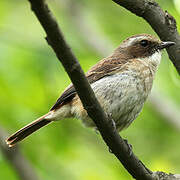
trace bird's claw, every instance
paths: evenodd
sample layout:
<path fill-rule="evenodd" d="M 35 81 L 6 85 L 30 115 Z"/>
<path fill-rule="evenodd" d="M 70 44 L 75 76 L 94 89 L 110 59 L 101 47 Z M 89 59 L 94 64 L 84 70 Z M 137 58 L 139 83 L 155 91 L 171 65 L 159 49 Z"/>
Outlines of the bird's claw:
<path fill-rule="evenodd" d="M 94 130 L 96 134 L 99 134 L 99 131 L 97 127 L 94 127 Z"/>
<path fill-rule="evenodd" d="M 107 114 L 108 120 L 109 121 L 111 126 L 113 127 L 113 131 L 116 131 L 116 124 L 112 117 L 112 116 L 111 112 L 110 114 Z"/>
<path fill-rule="evenodd" d="M 126 139 L 124 139 L 124 142 L 127 144 L 128 148 L 128 152 L 129 156 L 131 156 L 133 152 L 132 151 L 132 145 L 128 143 L 128 140 Z"/>

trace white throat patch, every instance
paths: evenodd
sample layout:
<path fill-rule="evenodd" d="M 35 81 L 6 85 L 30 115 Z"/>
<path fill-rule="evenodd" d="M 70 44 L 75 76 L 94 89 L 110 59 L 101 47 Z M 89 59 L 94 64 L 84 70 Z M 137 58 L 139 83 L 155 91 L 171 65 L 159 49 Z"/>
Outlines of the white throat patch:
<path fill-rule="evenodd" d="M 156 51 L 155 53 L 150 56 L 149 56 L 148 60 L 149 58 L 150 63 L 152 63 L 152 65 L 157 66 L 160 64 L 161 58 L 161 51 Z"/>
<path fill-rule="evenodd" d="M 142 58 L 140 58 L 141 61 L 145 63 L 149 64 L 150 67 L 153 71 L 155 73 L 157 69 L 159 64 L 160 64 L 161 58 L 161 51 L 156 51 L 155 53 L 148 57 Z"/>

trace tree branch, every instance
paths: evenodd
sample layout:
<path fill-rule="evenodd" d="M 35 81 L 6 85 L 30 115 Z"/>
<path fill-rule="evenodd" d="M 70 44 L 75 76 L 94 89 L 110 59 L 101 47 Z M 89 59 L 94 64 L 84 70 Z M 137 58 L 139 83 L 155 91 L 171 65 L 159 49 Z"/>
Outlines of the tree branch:
<path fill-rule="evenodd" d="M 36 180 L 38 179 L 36 174 L 25 158 L 22 155 L 17 146 L 12 148 L 7 147 L 7 146 L 4 140 L 5 139 L 9 136 L 8 135 L 5 131 L 4 129 L 0 128 L 0 150 L 1 150 L 3 154 L 13 167 L 17 173 L 21 180 Z"/>
<path fill-rule="evenodd" d="M 123 7 L 135 14 L 145 19 L 151 26 L 156 33 L 157 33 L 161 40 L 166 41 L 172 41 L 176 43 L 176 45 L 172 46 L 173 47 L 167 49 L 167 50 L 169 57 L 173 63 L 177 70 L 180 75 L 180 36 L 177 30 L 176 23 L 175 19 L 166 11 L 164 12 L 160 6 L 153 0 L 111 0 Z"/>
<path fill-rule="evenodd" d="M 152 172 L 145 167 L 142 163 L 133 153 L 129 153 L 130 150 L 128 144 L 121 138 L 116 130 L 112 127 L 112 123 L 108 121 L 108 119 L 106 115 L 103 111 L 92 90 L 78 62 L 65 41 L 58 25 L 55 19 L 52 15 L 47 5 L 44 0 L 29 0 L 32 9 L 39 20 L 45 31 L 47 35 L 47 40 L 49 44 L 53 49 L 56 55 L 63 65 L 70 78 L 73 83 L 85 109 L 87 110 L 89 116 L 92 118 L 100 132 L 104 140 L 111 150 L 115 155 L 121 162 L 128 171 L 135 179 L 152 180 Z"/>

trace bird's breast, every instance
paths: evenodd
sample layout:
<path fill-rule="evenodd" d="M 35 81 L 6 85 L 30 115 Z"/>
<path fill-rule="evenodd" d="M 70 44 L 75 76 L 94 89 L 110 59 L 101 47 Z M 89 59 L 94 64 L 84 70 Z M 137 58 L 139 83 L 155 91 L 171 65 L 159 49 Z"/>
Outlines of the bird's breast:
<path fill-rule="evenodd" d="M 151 80 L 148 76 L 148 70 L 144 69 L 144 73 L 138 71 L 130 70 L 129 69 L 122 72 L 116 73 L 110 76 L 106 76 L 91 84 L 91 86 L 96 96 L 102 107 L 107 114 L 111 115 L 116 123 L 118 129 L 120 130 L 128 126 L 137 116 L 141 110 L 146 99 L 150 91 L 151 87 Z M 86 125 L 90 126 L 94 126 L 93 122 L 88 116 L 81 103 L 80 104 L 78 98 L 76 102 L 77 106 L 73 106 L 72 111 L 76 116 L 84 121 Z"/>

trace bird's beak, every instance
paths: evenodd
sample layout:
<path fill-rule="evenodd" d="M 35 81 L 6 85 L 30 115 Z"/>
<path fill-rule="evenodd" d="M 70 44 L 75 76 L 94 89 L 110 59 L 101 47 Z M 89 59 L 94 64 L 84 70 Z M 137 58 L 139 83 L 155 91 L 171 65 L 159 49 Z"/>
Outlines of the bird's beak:
<path fill-rule="evenodd" d="M 166 42 L 161 42 L 159 45 L 159 49 L 163 49 L 169 47 L 176 44 L 175 43 L 175 42 L 168 41 Z"/>

